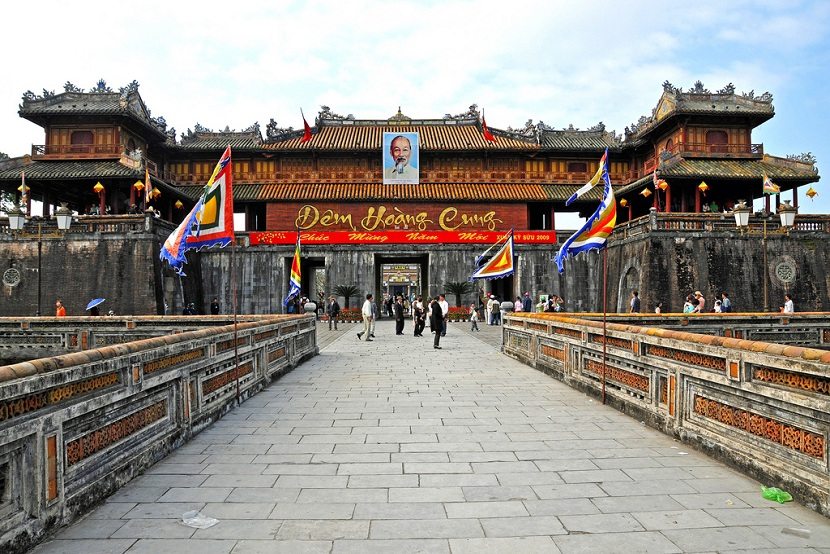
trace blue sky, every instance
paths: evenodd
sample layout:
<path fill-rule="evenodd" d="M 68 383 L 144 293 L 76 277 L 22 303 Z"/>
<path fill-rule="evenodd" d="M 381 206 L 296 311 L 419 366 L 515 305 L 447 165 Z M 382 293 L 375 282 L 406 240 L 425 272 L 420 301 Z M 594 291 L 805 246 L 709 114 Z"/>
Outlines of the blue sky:
<path fill-rule="evenodd" d="M 753 142 L 763 142 L 767 153 L 782 156 L 810 151 L 817 157 L 820 175 L 830 159 L 828 116 L 830 65 L 830 1 L 767 0 L 685 3 L 647 1 L 618 2 L 541 0 L 485 1 L 340 2 L 308 1 L 174 3 L 151 0 L 134 5 L 92 0 L 76 5 L 45 0 L 36 9 L 18 1 L 3 7 L 4 20 L 16 22 L 0 35 L 0 46 L 5 55 L 0 94 L 0 151 L 18 157 L 44 141 L 42 129 L 16 116 L 23 91 L 62 90 L 66 80 L 87 89 L 102 77 L 115 89 L 137 79 L 141 94 L 154 116 L 163 116 L 180 134 L 198 122 L 207 127 L 242 129 L 258 121 L 263 129 L 271 117 L 281 126 L 302 127 L 300 107 L 311 121 L 321 105 L 360 118 L 387 118 L 400 109 L 410 117 L 428 118 L 464 112 L 474 102 L 484 109 L 491 128 L 521 127 L 529 118 L 556 127 L 586 128 L 601 121 L 618 133 L 656 106 L 664 79 L 687 89 L 698 79 L 713 91 L 732 81 L 738 91 L 772 92 L 777 116 L 754 131 Z M 801 212 L 830 213 L 830 189 L 821 181 L 814 187 L 821 193 L 812 203 L 800 192 Z"/>

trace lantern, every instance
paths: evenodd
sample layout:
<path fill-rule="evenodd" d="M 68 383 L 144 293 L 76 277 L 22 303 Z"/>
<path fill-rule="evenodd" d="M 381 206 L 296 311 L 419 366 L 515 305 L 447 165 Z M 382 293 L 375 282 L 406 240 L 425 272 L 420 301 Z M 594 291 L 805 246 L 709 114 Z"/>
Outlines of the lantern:
<path fill-rule="evenodd" d="M 778 207 L 778 212 L 780 219 L 782 228 L 787 229 L 792 228 L 794 224 L 794 220 L 797 212 L 797 208 L 791 205 L 789 201 L 785 201 Z"/>
<path fill-rule="evenodd" d="M 626 207 L 628 205 L 628 201 L 624 198 L 622 198 L 619 203 L 622 207 Z"/>
<path fill-rule="evenodd" d="M 182 209 L 184 205 L 183 204 L 181 201 L 182 200 L 177 200 L 174 205 L 176 209 Z"/>
<path fill-rule="evenodd" d="M 97 184 L 93 187 L 93 191 L 99 194 L 105 190 L 105 187 L 99 182 L 95 183 Z"/>
<path fill-rule="evenodd" d="M 21 192 L 23 196 L 26 196 L 30 188 L 23 183 L 19 186 L 17 190 Z"/>
<path fill-rule="evenodd" d="M 668 187 L 669 186 L 667 182 L 665 180 L 661 179 L 659 180 L 658 181 L 657 186 L 663 191 L 665 191 Z"/>
<path fill-rule="evenodd" d="M 806 191 L 806 195 L 811 199 L 811 202 L 817 194 L 818 196 L 818 192 L 811 187 Z"/>
<path fill-rule="evenodd" d="M 161 191 L 157 188 L 153 188 L 151 195 L 154 199 L 156 199 L 161 196 Z"/>
<path fill-rule="evenodd" d="M 704 182 L 706 181 L 702 181 L 698 186 L 698 188 L 705 196 L 705 193 L 709 190 L 709 186 Z"/>
<path fill-rule="evenodd" d="M 144 183 L 142 181 L 138 180 L 134 183 L 133 188 L 135 189 L 139 192 L 141 192 L 145 187 Z"/>
<path fill-rule="evenodd" d="M 639 193 L 646 198 L 650 197 L 652 193 L 649 189 L 650 188 L 646 187 Z"/>

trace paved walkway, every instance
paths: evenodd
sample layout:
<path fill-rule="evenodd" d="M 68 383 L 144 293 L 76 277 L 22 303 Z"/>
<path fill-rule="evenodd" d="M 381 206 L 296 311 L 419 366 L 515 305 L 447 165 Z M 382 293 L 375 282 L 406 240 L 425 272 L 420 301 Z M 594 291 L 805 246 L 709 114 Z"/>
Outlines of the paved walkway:
<path fill-rule="evenodd" d="M 483 332 L 471 336 L 461 324 L 451 326 L 441 351 L 432 349 L 428 330 L 424 338 L 413 338 L 408 323 L 405 336 L 395 336 L 391 321 L 381 321 L 375 342 L 358 342 L 354 326 L 343 326 L 337 334 L 321 330 L 322 353 L 239 407 L 113 496 L 86 518 L 38 548 L 36 552 L 123 553 L 332 553 L 633 552 L 830 552 L 830 520 L 794 503 L 779 505 L 761 498 L 760 484 L 498 352 L 500 328 L 482 326 Z M 206 530 L 182 525 L 181 514 L 194 509 L 220 521 Z"/>

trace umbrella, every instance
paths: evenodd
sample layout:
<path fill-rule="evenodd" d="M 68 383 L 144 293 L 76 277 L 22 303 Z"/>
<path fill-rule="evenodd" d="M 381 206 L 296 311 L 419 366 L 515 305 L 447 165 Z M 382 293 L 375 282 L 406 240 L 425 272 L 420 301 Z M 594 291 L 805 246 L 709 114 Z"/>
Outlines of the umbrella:
<path fill-rule="evenodd" d="M 86 310 L 90 310 L 90 309 L 99 305 L 105 302 L 105 298 L 97 298 L 90 301 L 85 309 Z"/>

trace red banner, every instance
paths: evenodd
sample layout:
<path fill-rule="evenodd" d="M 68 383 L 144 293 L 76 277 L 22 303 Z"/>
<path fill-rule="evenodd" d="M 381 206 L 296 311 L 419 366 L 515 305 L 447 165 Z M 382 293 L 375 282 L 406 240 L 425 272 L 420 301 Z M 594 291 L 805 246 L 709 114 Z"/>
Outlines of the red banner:
<path fill-rule="evenodd" d="M 504 238 L 506 231 L 425 231 L 391 230 L 370 232 L 352 231 L 302 231 L 301 236 L 301 245 L 358 244 L 492 244 Z M 250 245 L 293 245 L 297 238 L 297 231 L 249 232 Z M 556 240 L 556 232 L 552 231 L 514 231 L 514 242 L 518 244 L 554 244 Z"/>

